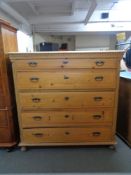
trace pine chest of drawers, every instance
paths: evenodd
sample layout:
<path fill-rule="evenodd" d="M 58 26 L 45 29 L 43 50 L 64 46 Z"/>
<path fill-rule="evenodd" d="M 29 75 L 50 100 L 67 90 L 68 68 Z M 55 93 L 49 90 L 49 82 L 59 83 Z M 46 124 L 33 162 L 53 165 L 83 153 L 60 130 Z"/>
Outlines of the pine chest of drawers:
<path fill-rule="evenodd" d="M 123 52 L 118 51 L 90 52 L 69 52 L 60 52 L 14 53 L 10 53 L 10 58 L 12 62 L 15 88 L 18 112 L 20 132 L 20 147 L 29 146 L 60 145 L 113 145 L 117 142 L 115 141 L 116 121 L 117 104 L 119 77 L 119 64 L 121 57 L 122 59 Z"/>

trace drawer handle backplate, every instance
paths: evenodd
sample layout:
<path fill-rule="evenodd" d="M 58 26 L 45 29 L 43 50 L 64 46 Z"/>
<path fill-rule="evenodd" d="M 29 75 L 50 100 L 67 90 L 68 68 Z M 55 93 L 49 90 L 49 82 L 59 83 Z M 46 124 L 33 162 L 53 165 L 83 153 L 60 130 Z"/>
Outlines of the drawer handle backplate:
<path fill-rule="evenodd" d="M 39 98 L 34 98 L 31 100 L 35 103 L 37 103 L 41 101 L 41 99 Z"/>
<path fill-rule="evenodd" d="M 37 77 L 31 77 L 30 80 L 32 82 L 38 82 L 39 80 L 39 78 Z"/>
<path fill-rule="evenodd" d="M 40 116 L 33 116 L 33 119 L 37 121 L 39 121 L 43 118 Z"/>
<path fill-rule="evenodd" d="M 99 115 L 93 115 L 93 118 L 95 119 L 99 119 L 103 116 Z"/>
<path fill-rule="evenodd" d="M 101 133 L 99 132 L 93 132 L 92 135 L 96 137 L 101 135 Z"/>
<path fill-rule="evenodd" d="M 30 61 L 32 62 L 28 62 L 28 65 L 31 67 L 36 67 L 38 63 L 36 62 Z"/>
<path fill-rule="evenodd" d="M 96 61 L 96 65 L 99 66 L 103 66 L 104 65 L 104 61 Z"/>
<path fill-rule="evenodd" d="M 32 135 L 36 137 L 43 137 L 44 134 L 42 133 L 33 133 Z"/>
<path fill-rule="evenodd" d="M 99 81 L 101 81 L 105 78 L 102 76 L 98 76 L 94 78 L 96 79 L 94 80 Z"/>
<path fill-rule="evenodd" d="M 94 97 L 94 100 L 97 101 L 102 101 L 103 98 L 101 97 Z"/>

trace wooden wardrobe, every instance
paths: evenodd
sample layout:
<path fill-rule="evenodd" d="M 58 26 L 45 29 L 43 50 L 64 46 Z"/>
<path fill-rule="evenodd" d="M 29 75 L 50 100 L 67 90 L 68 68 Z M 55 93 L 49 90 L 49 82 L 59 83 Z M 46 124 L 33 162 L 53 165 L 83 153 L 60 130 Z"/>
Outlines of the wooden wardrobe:
<path fill-rule="evenodd" d="M 120 75 L 120 84 L 119 95 L 118 112 L 118 116 L 117 129 L 117 133 L 129 146 L 131 149 L 131 73 L 127 71 L 125 72 L 121 72 Z"/>
<path fill-rule="evenodd" d="M 7 53 L 11 51 L 17 51 L 17 45 L 16 28 L 13 27 L 8 23 L 1 20 L 0 21 L 0 147 L 9 147 L 9 148 L 15 145 L 16 143 L 16 133 L 14 128 L 16 120 L 16 108 L 13 88 L 12 73 L 10 65 L 10 63 L 7 57 Z"/>

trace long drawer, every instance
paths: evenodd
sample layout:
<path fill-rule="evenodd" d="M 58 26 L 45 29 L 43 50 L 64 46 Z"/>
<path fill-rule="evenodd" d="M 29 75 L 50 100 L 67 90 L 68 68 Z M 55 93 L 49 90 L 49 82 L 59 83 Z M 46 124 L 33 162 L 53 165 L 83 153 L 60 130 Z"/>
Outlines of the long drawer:
<path fill-rule="evenodd" d="M 98 107 L 113 107 L 115 102 L 115 93 L 113 92 L 47 92 L 37 93 L 33 92 L 35 93 L 19 93 L 19 95 L 20 105 L 22 109 L 30 108 L 34 109 L 41 108 L 79 108 Z"/>
<path fill-rule="evenodd" d="M 41 69 L 47 69 L 52 68 L 50 69 L 63 68 L 116 68 L 117 66 L 117 60 L 111 59 L 105 59 L 101 58 L 95 59 L 96 58 L 92 59 L 75 58 L 77 59 L 65 58 L 57 59 L 59 58 L 49 59 L 41 59 L 35 58 L 37 59 L 20 60 L 15 60 L 15 68 L 18 69 L 30 70 Z"/>
<path fill-rule="evenodd" d="M 51 126 L 69 126 L 91 125 L 91 124 L 96 125 L 104 125 L 102 124 L 110 125 L 112 124 L 113 116 L 113 109 L 108 108 L 106 109 L 102 108 L 104 109 L 98 109 L 82 111 L 68 111 L 70 110 L 64 111 L 47 111 L 39 112 L 41 111 L 35 112 L 22 112 L 21 115 L 21 120 L 22 128 L 40 127 Z"/>
<path fill-rule="evenodd" d="M 66 142 L 70 142 L 68 143 L 74 142 L 72 143 L 79 142 L 86 142 L 90 141 L 94 142 L 103 141 L 111 141 L 112 136 L 112 132 L 110 127 L 102 127 L 88 128 L 84 127 L 86 128 L 48 128 L 42 129 L 44 128 L 34 129 L 23 129 L 22 132 L 23 130 L 22 134 L 23 142 L 28 143 L 33 143 L 31 144 L 39 143 L 58 142 L 56 143 L 61 142 L 59 143 Z"/>
<path fill-rule="evenodd" d="M 95 70 L 85 69 L 87 70 L 63 71 L 43 71 L 35 72 L 37 71 L 31 72 L 18 72 L 17 74 L 16 81 L 18 89 L 86 89 L 114 88 L 116 87 L 116 73 L 115 69 L 101 70 L 99 69 Z"/>

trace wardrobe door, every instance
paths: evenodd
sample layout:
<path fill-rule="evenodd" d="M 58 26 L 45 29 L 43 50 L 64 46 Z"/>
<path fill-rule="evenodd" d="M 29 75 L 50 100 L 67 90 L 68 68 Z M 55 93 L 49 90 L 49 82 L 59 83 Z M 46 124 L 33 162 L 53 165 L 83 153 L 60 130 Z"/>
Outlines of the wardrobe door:
<path fill-rule="evenodd" d="M 6 22 L 0 20 L 0 148 L 3 147 L 7 147 L 9 148 L 15 145 L 17 141 L 16 140 L 16 135 L 18 132 L 16 131 L 17 121 L 16 109 L 15 102 L 15 98 L 13 86 L 13 79 L 12 75 L 11 64 L 8 57 L 8 52 L 13 52 L 17 51 L 17 46 L 16 29 Z"/>
<path fill-rule="evenodd" d="M 1 70 L 1 66 L 0 69 L 0 110 L 4 108 L 5 108 L 5 100 L 4 93 L 3 84 Z"/>

